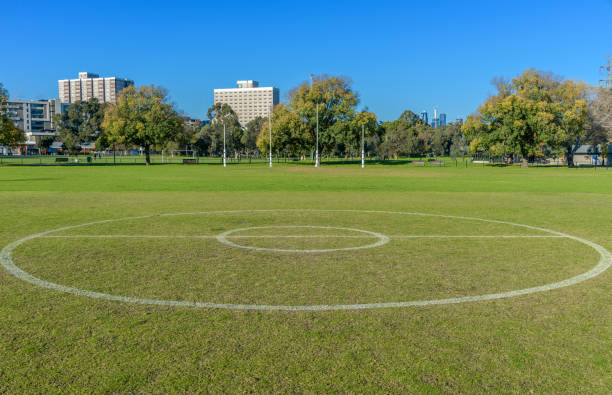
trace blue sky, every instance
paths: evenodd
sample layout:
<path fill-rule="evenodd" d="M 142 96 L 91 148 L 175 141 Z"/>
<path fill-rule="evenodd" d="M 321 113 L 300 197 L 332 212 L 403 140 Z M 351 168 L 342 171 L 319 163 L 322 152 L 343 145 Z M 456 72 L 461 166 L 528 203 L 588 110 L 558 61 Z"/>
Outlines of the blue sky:
<path fill-rule="evenodd" d="M 599 68 L 612 53 L 612 1 L 516 1 L 498 2 L 316 1 L 308 2 L 254 1 L 213 2 L 197 1 L 156 2 L 119 1 L 89 2 L 14 1 L 4 3 L 0 23 L 5 34 L 1 44 L 0 79 L 13 97 L 29 99 L 58 97 L 57 79 L 75 78 L 79 70 L 133 79 L 137 85 L 165 85 L 179 109 L 194 117 L 203 118 L 213 99 L 213 89 L 233 87 L 238 79 L 256 79 L 264 86 L 280 87 L 282 101 L 287 91 L 315 73 L 351 76 L 360 97 L 360 108 L 367 107 L 383 120 L 396 119 L 404 109 L 433 112 L 434 107 L 448 114 L 448 121 L 471 114 L 493 89 L 489 81 L 496 76 L 512 77 L 531 66 L 595 85 L 600 77 Z"/>

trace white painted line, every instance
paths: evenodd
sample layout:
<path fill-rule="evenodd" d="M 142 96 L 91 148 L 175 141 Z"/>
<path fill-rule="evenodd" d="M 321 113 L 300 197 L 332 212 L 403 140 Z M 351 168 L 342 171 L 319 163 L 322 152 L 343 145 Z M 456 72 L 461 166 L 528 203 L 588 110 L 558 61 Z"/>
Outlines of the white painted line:
<path fill-rule="evenodd" d="M 64 227 L 30 235 L 6 245 L 0 252 L 0 264 L 13 276 L 34 285 L 72 294 L 82 296 L 107 300 L 152 305 L 249 310 L 317 311 L 332 310 L 356 310 L 380 308 L 388 308 L 437 305 L 484 301 L 506 298 L 554 290 L 574 285 L 596 277 L 612 266 L 612 254 L 602 246 L 582 238 L 544 228 L 505 221 L 448 215 L 408 212 L 364 210 L 328 210 L 306 209 L 277 209 L 271 210 L 206 211 L 186 213 L 173 213 L 145 216 L 138 216 L 98 221 Z M 250 304 L 234 304 L 207 302 L 165 300 L 138 298 L 114 295 L 80 289 L 50 282 L 38 278 L 24 271 L 14 264 L 11 257 L 13 250 L 25 242 L 57 232 L 65 231 L 91 225 L 149 218 L 161 216 L 198 215 L 212 215 L 256 213 L 277 213 L 280 212 L 316 212 L 366 214 L 381 214 L 429 217 L 436 218 L 447 218 L 508 225 L 542 232 L 561 237 L 567 238 L 591 247 L 599 253 L 600 258 L 597 264 L 589 270 L 585 272 L 564 280 L 539 286 L 504 292 L 452 298 L 393 302 L 323 305 L 272 305 Z"/>
<path fill-rule="evenodd" d="M 216 236 L 194 235 L 138 235 L 48 235 L 46 236 L 42 236 L 39 238 L 155 238 L 153 239 L 162 238 L 209 238 L 213 239 Z"/>
<path fill-rule="evenodd" d="M 551 235 L 386 235 L 387 238 L 392 239 L 415 238 L 567 238 L 567 236 Z M 217 239 L 218 235 L 47 235 L 39 238 L 193 238 L 198 239 L 202 238 Z M 366 239 L 379 238 L 379 236 L 371 235 L 279 235 L 230 235 L 224 237 L 233 239 L 268 238 L 337 238 L 362 239 Z"/>
<path fill-rule="evenodd" d="M 395 235 L 387 237 L 395 239 L 408 238 L 492 238 L 555 238 L 567 238 L 567 236 L 553 235 Z"/>
<path fill-rule="evenodd" d="M 386 236 L 379 233 L 363 230 L 350 228 L 323 226 L 297 225 L 292 225 L 288 226 L 265 226 L 251 227 L 236 229 L 224 232 L 217 236 L 217 240 L 224 244 L 234 247 L 259 251 L 286 252 L 314 253 L 318 253 L 355 250 L 378 247 L 383 245 L 389 242 L 389 238 Z M 314 249 L 286 249 L 272 248 L 256 247 L 238 244 L 228 240 L 228 237 L 234 233 L 252 230 L 271 229 L 303 229 L 301 228 L 309 229 L 342 230 L 363 233 L 371 237 L 375 237 L 377 241 L 370 244 L 359 246 L 340 248 Z"/>

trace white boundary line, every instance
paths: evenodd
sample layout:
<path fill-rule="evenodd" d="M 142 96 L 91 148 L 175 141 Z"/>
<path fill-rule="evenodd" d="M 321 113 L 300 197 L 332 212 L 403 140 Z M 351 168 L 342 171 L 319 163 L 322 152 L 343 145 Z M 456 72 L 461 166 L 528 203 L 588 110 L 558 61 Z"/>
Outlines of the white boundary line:
<path fill-rule="evenodd" d="M 231 230 L 219 234 L 216 238 L 221 243 L 234 247 L 259 251 L 288 252 L 315 253 L 338 251 L 356 250 L 361 249 L 372 248 L 381 246 L 389 242 L 389 238 L 386 236 L 379 233 L 363 230 L 350 228 L 323 226 L 305 226 L 294 225 L 290 226 L 266 226 L 250 227 Z M 346 230 L 347 231 L 358 232 L 366 234 L 370 237 L 374 237 L 378 239 L 376 242 L 361 246 L 340 248 L 318 249 L 279 249 L 273 248 L 255 247 L 243 245 L 232 242 L 227 239 L 232 234 L 238 232 L 250 230 L 271 229 L 300 229 L 298 228 L 317 229 Z"/>
<path fill-rule="evenodd" d="M 53 235 L 41 236 L 38 238 L 183 238 L 206 239 L 218 239 L 220 235 Z M 386 235 L 387 238 L 392 239 L 429 238 L 566 238 L 566 236 L 548 235 Z M 229 238 L 245 239 L 256 238 L 339 238 L 366 239 L 379 238 L 379 236 L 369 235 L 365 236 L 355 235 L 262 235 L 230 235 L 224 237 Z"/>
<path fill-rule="evenodd" d="M 544 228 L 504 221 L 459 216 L 410 212 L 362 210 L 282 209 L 274 210 L 243 210 L 205 211 L 185 213 L 173 213 L 157 215 L 139 216 L 105 220 L 69 226 L 30 235 L 6 245 L 0 252 L 0 264 L 12 275 L 22 280 L 38 286 L 76 295 L 107 300 L 152 305 L 251 310 L 317 311 L 332 310 L 355 310 L 383 308 L 439 305 L 492 300 L 512 297 L 557 289 L 577 284 L 600 275 L 612 265 L 612 254 L 602 246 L 585 239 Z M 595 249 L 600 255 L 600 260 L 594 267 L 583 273 L 561 281 L 534 287 L 498 293 L 451 298 L 397 302 L 366 303 L 360 304 L 311 305 L 269 305 L 233 304 L 206 302 L 165 300 L 138 298 L 114 295 L 80 289 L 50 282 L 35 277 L 16 266 L 11 259 L 11 254 L 14 249 L 25 242 L 54 233 L 91 225 L 123 221 L 151 218 L 159 216 L 200 215 L 231 214 L 235 213 L 271 213 L 285 212 L 325 212 L 348 213 L 363 213 L 419 216 L 458 219 L 510 225 L 543 232 L 571 239 Z"/>

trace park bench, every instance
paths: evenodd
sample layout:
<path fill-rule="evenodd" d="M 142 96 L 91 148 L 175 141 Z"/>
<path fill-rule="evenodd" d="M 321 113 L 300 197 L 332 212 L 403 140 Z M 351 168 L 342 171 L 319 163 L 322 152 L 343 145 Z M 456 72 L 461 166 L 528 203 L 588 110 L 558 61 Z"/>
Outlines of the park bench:
<path fill-rule="evenodd" d="M 193 158 L 189 158 L 191 159 L 183 159 L 183 164 L 197 164 L 197 159 Z"/>
<path fill-rule="evenodd" d="M 425 166 L 425 162 L 423 161 L 413 161 L 410 163 L 414 166 Z"/>
<path fill-rule="evenodd" d="M 56 164 L 58 162 L 68 162 L 69 160 L 69 158 L 67 157 L 59 157 L 55 158 L 55 160 Z"/>
<path fill-rule="evenodd" d="M 435 160 L 430 162 L 431 164 L 431 166 L 445 166 L 445 162 L 443 161 L 435 161 Z"/>

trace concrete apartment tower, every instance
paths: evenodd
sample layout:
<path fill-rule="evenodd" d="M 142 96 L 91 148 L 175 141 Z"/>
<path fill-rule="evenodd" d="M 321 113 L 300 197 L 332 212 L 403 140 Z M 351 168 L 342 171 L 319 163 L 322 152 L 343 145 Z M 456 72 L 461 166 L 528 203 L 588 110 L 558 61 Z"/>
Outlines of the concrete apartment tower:
<path fill-rule="evenodd" d="M 274 106 L 279 103 L 279 89 L 272 87 L 259 87 L 259 82 L 252 80 L 242 80 L 237 82 L 237 88 L 221 89 L 214 89 L 214 103 L 224 103 L 229 105 L 235 111 L 238 116 L 238 120 L 243 128 L 250 121 L 260 116 L 266 118 Z"/>
<path fill-rule="evenodd" d="M 107 103 L 105 102 L 116 104 L 119 91 L 129 86 L 134 85 L 133 81 L 126 79 L 114 77 L 105 77 L 101 78 L 96 74 L 85 72 L 79 72 L 77 79 L 70 79 L 58 80 L 59 94 L 60 101 L 63 103 L 72 103 L 80 100 L 84 101 L 93 97 L 97 98 L 100 103 Z"/>
<path fill-rule="evenodd" d="M 8 116 L 13 122 L 16 127 L 24 132 L 26 136 L 26 145 L 32 145 L 36 144 L 36 138 L 47 136 L 51 137 L 55 135 L 55 124 L 53 118 L 56 114 L 62 113 L 66 104 L 62 104 L 55 98 L 50 100 L 7 100 L 5 109 Z"/>

